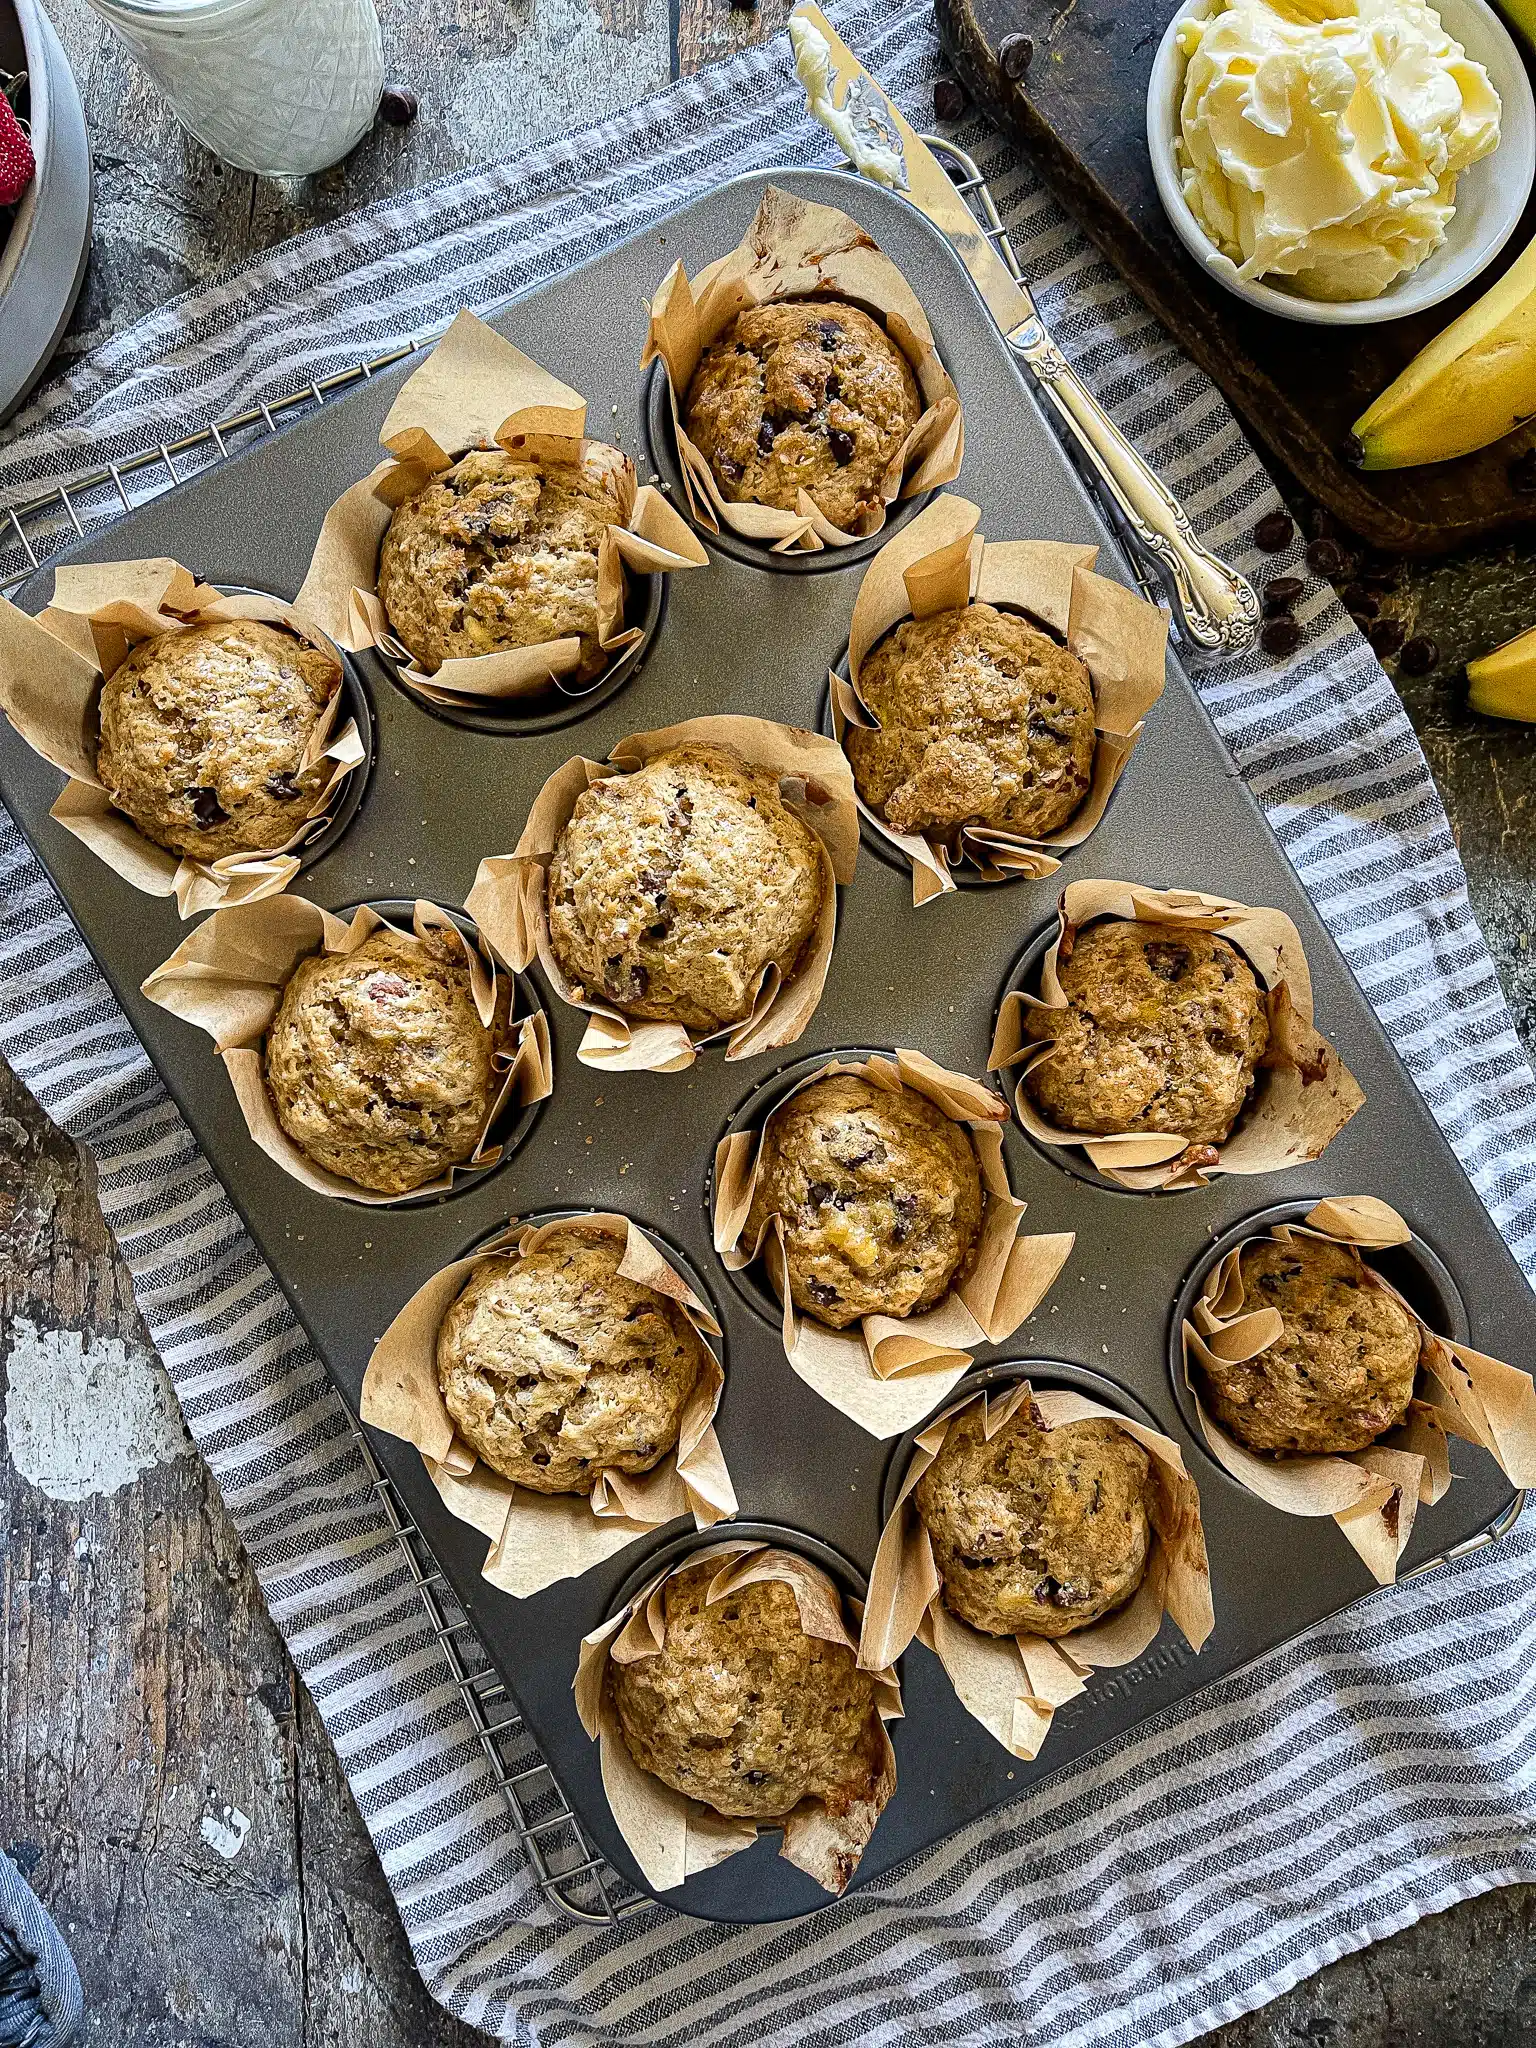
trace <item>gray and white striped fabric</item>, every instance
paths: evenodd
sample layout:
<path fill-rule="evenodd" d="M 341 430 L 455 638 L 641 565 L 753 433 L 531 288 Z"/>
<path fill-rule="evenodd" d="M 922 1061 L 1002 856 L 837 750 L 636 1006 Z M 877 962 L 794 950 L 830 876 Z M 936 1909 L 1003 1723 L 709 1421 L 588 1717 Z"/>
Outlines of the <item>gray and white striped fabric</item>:
<path fill-rule="evenodd" d="M 1536 1878 L 1536 1524 L 1529 1518 L 1496 1549 L 1371 1600 L 1169 1718 L 809 1923 L 758 1931 L 698 1924 L 659 1907 L 602 1932 L 557 1920 L 535 1889 L 319 1365 L 35 864 L 7 821 L 0 829 L 0 1048 L 47 1108 L 96 1154 L 102 1201 L 181 1401 L 352 1781 L 426 1982 L 449 2009 L 510 2042 L 674 2044 L 1024 2041 L 1133 2047 L 1184 2041 L 1254 2006 L 1340 1955 L 1486 1887 Z M 122 333 L 48 391 L 0 448 L 0 505 L 25 489 L 384 350 L 467 304 L 480 307 L 586 256 L 725 176 L 773 162 L 827 160 L 776 44 L 683 84 L 624 118 L 519 162 L 489 167 L 302 238 Z M 1303 652 L 1281 667 L 1256 657 L 1200 679 L 1206 703 L 1378 1012 L 1527 1272 L 1536 1274 L 1536 1096 L 1472 913 L 1447 824 L 1402 705 L 1340 610 L 1313 588 Z M 1274 491 L 1227 410 L 1008 151 L 979 129 L 960 138 L 980 154 L 1050 318 L 1079 367 L 1222 550 L 1241 558 Z M 835 10 L 849 40 L 915 112 L 936 58 L 926 8 L 874 0 Z"/>

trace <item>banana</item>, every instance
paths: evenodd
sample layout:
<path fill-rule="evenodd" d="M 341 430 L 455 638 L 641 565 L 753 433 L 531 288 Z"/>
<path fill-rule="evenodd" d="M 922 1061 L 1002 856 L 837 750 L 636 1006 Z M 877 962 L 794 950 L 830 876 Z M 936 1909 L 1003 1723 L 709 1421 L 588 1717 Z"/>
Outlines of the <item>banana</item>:
<path fill-rule="evenodd" d="M 1498 282 L 1423 349 L 1357 420 L 1353 430 L 1363 450 L 1365 469 L 1391 469 L 1448 460 L 1476 450 L 1511 433 L 1536 414 L 1536 245 L 1534 241 Z"/>
<path fill-rule="evenodd" d="M 1536 723 L 1536 627 L 1467 664 L 1469 708 L 1481 715 Z"/>

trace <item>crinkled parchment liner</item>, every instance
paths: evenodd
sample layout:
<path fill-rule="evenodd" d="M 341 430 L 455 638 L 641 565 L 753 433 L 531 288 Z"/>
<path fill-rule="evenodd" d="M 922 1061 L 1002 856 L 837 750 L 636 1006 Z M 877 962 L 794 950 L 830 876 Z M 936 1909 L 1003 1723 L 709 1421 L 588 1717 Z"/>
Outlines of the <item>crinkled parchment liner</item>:
<path fill-rule="evenodd" d="M 474 1252 L 439 1271 L 412 1295 L 373 1350 L 362 1384 L 361 1419 L 415 1445 L 447 1508 L 491 1539 L 482 1577 L 515 1598 L 527 1597 L 562 1579 L 577 1577 L 649 1531 L 690 1512 L 701 1530 L 736 1514 L 736 1496 L 713 1425 L 725 1379 L 712 1341 L 721 1335 L 716 1319 L 650 1237 L 632 1220 L 611 1212 L 596 1212 L 537 1225 L 518 1221 Z M 540 1249 L 553 1233 L 573 1228 L 623 1243 L 619 1273 L 678 1304 L 705 1348 L 709 1360 L 683 1409 L 677 1445 L 650 1473 L 601 1473 L 591 1494 L 542 1494 L 509 1480 L 489 1465 L 457 1433 L 441 1392 L 436 1356 L 439 1327 L 476 1268 L 491 1260 L 513 1261 Z"/>
<path fill-rule="evenodd" d="M 533 696 L 580 665 L 579 637 L 446 660 L 432 675 L 422 670 L 392 632 L 376 587 L 380 548 L 395 509 L 471 449 L 498 447 L 529 459 L 576 464 L 585 446 L 586 401 L 468 311 L 461 311 L 428 358 L 400 388 L 380 433 L 389 458 L 344 493 L 327 511 L 297 603 L 346 649 L 378 648 L 418 692 L 445 705 Z M 599 645 L 613 656 L 640 638 L 640 629 L 624 627 L 625 566 L 645 575 L 705 566 L 709 557 L 683 517 L 652 486 L 638 487 L 633 465 L 626 456 L 613 486 L 621 518 L 605 530 L 598 555 Z"/>
<path fill-rule="evenodd" d="M 858 849 L 858 825 L 851 774 L 841 750 L 826 736 L 749 716 L 705 716 L 619 741 L 606 764 L 575 756 L 549 778 L 535 800 L 514 853 L 483 858 L 465 906 L 503 957 L 522 970 L 536 958 L 556 995 L 591 1017 L 577 1054 L 584 1064 L 612 1070 L 679 1071 L 693 1065 L 700 1047 L 725 1037 L 727 1060 L 740 1060 L 790 1044 L 803 1033 L 820 1000 L 836 936 L 836 887 L 852 881 Z M 552 952 L 547 917 L 547 874 L 560 836 L 582 794 L 595 783 L 637 769 L 661 753 L 688 745 L 724 747 L 779 780 L 782 799 L 815 834 L 822 848 L 823 897 L 818 923 L 793 974 L 783 979 L 773 965 L 766 969 L 750 1013 L 741 1023 L 715 1034 L 693 1034 L 677 1023 L 629 1018 L 609 1004 L 577 997 Z"/>
<path fill-rule="evenodd" d="M 976 530 L 980 509 L 959 497 L 942 496 L 881 548 L 862 580 L 851 620 L 848 681 L 833 672 L 829 679 L 834 730 L 841 745 L 848 726 L 878 729 L 878 720 L 859 693 L 860 666 L 873 648 L 908 617 L 921 620 L 977 602 L 1025 611 L 1054 633 L 1087 666 L 1094 690 L 1096 739 L 1089 789 L 1071 818 L 1055 831 L 1035 840 L 1003 828 L 970 826 L 946 838 L 897 832 L 859 798 L 860 814 L 910 862 L 914 907 L 957 887 L 950 871 L 952 859 L 965 863 L 985 882 L 1045 877 L 1059 870 L 1061 855 L 1083 843 L 1101 820 L 1164 682 L 1168 623 L 1162 611 L 1120 584 L 1094 573 L 1095 546 L 1038 540 L 988 544 Z"/>
<path fill-rule="evenodd" d="M 999 1393 L 984 1390 L 953 1405 L 917 1437 L 895 1510 L 884 1527 L 874 1563 L 861 1634 L 860 1662 L 867 1667 L 893 1662 L 916 1636 L 937 1655 L 966 1710 L 1010 1753 L 1029 1760 L 1039 1753 L 1057 1708 L 1082 1693 L 1092 1670 L 1129 1665 L 1152 1645 L 1168 1613 L 1198 1653 L 1215 1623 L 1199 1496 L 1176 1444 L 1164 1435 L 1073 1390 L 1033 1390 L 1027 1378 Z M 1041 1425 L 1047 1429 L 1089 1419 L 1110 1419 L 1150 1454 L 1152 1542 L 1141 1586 L 1120 1609 L 1064 1638 L 989 1636 L 959 1619 L 944 1604 L 930 1537 L 912 1499 L 914 1489 L 939 1452 L 950 1426 L 978 1401 L 982 1404 L 984 1435 L 993 1437 L 1026 1401 L 1033 1401 Z"/>
<path fill-rule="evenodd" d="M 1419 1503 L 1438 1502 L 1452 1482 L 1446 1435 L 1452 1433 L 1484 1448 L 1516 1486 L 1536 1486 L 1536 1390 L 1528 1373 L 1442 1337 L 1425 1325 L 1402 1295 L 1364 1259 L 1366 1281 L 1397 1300 L 1419 1327 L 1422 1348 L 1415 1392 L 1405 1421 L 1363 1452 L 1270 1457 L 1243 1447 L 1214 1421 L 1201 1402 L 1198 1371 L 1215 1361 L 1243 1362 L 1278 1340 L 1284 1321 L 1274 1307 L 1243 1315 L 1239 1244 L 1215 1263 L 1182 1329 L 1185 1375 L 1208 1447 L 1232 1477 L 1271 1506 L 1301 1518 L 1331 1515 L 1380 1584 L 1391 1584 L 1410 1537 Z M 1247 1242 L 1313 1237 L 1353 1247 L 1363 1253 L 1408 1243 L 1412 1232 L 1395 1210 L 1375 1197 L 1341 1196 L 1323 1199 L 1300 1224 L 1277 1224 Z"/>
<path fill-rule="evenodd" d="M 1296 927 L 1283 912 L 1186 890 L 1158 890 L 1122 881 L 1084 880 L 1069 884 L 1059 903 L 1060 931 L 1041 963 L 1040 996 L 1010 990 L 1000 1009 L 988 1064 L 991 1071 L 1019 1066 L 1014 1103 L 1023 1128 L 1043 1146 L 1081 1146 L 1097 1170 L 1122 1187 L 1141 1192 L 1204 1185 L 1212 1173 L 1266 1174 L 1317 1158 L 1364 1102 L 1363 1092 L 1330 1043 L 1315 1029 L 1310 974 Z M 1221 935 L 1245 955 L 1267 997 L 1270 1039 L 1250 1096 L 1229 1137 L 1220 1146 L 1188 1142 L 1178 1135 L 1134 1133 L 1095 1136 L 1059 1129 L 1044 1121 L 1023 1084 L 1030 1069 L 1051 1055 L 1051 1043 L 1036 1044 L 1025 1037 L 1024 1018 L 1030 1009 L 1068 1007 L 1057 973 L 1059 951 L 1084 927 L 1101 918 L 1192 924 Z"/>
<path fill-rule="evenodd" d="M 880 1815 L 896 1788 L 896 1764 L 884 1723 L 903 1715 L 899 1682 L 893 1670 L 873 1672 L 883 1747 L 883 1767 L 872 1796 L 834 1817 L 821 1800 L 805 1799 L 780 1823 L 727 1817 L 672 1790 L 636 1763 L 628 1750 L 605 1681 L 609 1657 L 628 1664 L 657 1652 L 666 1638 L 660 1591 L 667 1578 L 707 1559 L 718 1559 L 721 1567 L 706 1596 L 711 1604 L 755 1582 L 780 1579 L 793 1590 L 805 1634 L 857 1651 L 845 1622 L 842 1598 L 830 1577 L 798 1554 L 758 1543 L 735 1540 L 695 1551 L 649 1582 L 632 1600 L 583 1640 L 573 1689 L 577 1712 L 589 1737 L 599 1742 L 603 1783 L 615 1822 L 650 1885 L 664 1892 L 753 1844 L 761 1830 L 782 1828 L 781 1855 L 836 1896 L 850 1883 Z"/>
<path fill-rule="evenodd" d="M 890 503 L 948 484 L 959 472 L 965 446 L 959 396 L 939 358 L 928 319 L 903 275 L 860 226 L 840 210 L 812 203 L 770 185 L 741 244 L 690 281 L 678 261 L 653 298 L 641 369 L 659 359 L 665 368 L 680 465 L 692 515 L 710 533 L 723 523 L 745 539 L 771 544 L 772 552 L 812 551 L 847 545 L 882 529 Z M 925 409 L 881 479 L 882 504 L 850 533 L 832 525 L 803 490 L 796 511 L 723 499 L 706 458 L 683 431 L 680 409 L 704 349 L 743 310 L 775 302 L 817 296 L 852 301 L 878 319 L 910 363 Z"/>
<path fill-rule="evenodd" d="M 315 1193 L 380 1207 L 447 1192 L 460 1174 L 495 1164 L 503 1149 L 490 1136 L 512 1101 L 525 1106 L 548 1097 L 554 1085 L 548 1019 L 539 1007 L 520 1019 L 508 1017 L 505 1043 L 496 1056 L 502 1082 L 473 1153 L 462 1165 L 402 1195 L 379 1194 L 331 1173 L 310 1160 L 281 1129 L 265 1084 L 263 1042 L 291 975 L 303 959 L 318 952 L 349 955 L 380 927 L 409 940 L 435 930 L 462 947 L 468 964 L 476 1009 L 488 1028 L 496 1012 L 498 966 L 483 937 L 472 943 L 442 908 L 419 898 L 414 905 L 412 932 L 390 924 L 365 904 L 347 922 L 303 898 L 281 896 L 220 911 L 196 928 L 141 987 L 148 999 L 207 1032 L 224 1062 L 251 1137 L 284 1171 Z"/>
<path fill-rule="evenodd" d="M 335 649 L 300 611 L 260 594 L 223 594 L 168 557 L 133 561 L 63 565 L 56 570 L 53 601 L 36 619 L 0 599 L 0 708 L 25 742 L 70 779 L 49 814 L 131 886 L 152 896 L 174 896 L 183 919 L 223 906 L 256 901 L 286 889 L 300 868 L 299 849 L 327 822 L 348 775 L 364 761 L 364 747 L 354 721 L 334 729 L 343 698 L 343 671 Z M 221 620 L 253 620 L 289 631 L 335 664 L 334 688 L 306 746 L 301 770 L 327 759 L 332 770 L 294 832 L 281 847 L 225 855 L 206 863 L 177 855 L 151 841 L 112 800 L 97 776 L 101 687 L 142 640 Z"/>
<path fill-rule="evenodd" d="M 1076 1233 L 1017 1235 L 1027 1204 L 1012 1193 L 1002 1147 L 1007 1104 L 982 1082 L 939 1066 L 919 1052 L 901 1049 L 857 1063 L 833 1059 L 776 1101 L 761 1128 L 728 1134 L 716 1148 L 713 1179 L 714 1246 L 729 1270 L 739 1271 L 761 1256 L 782 1306 L 782 1341 L 789 1364 L 821 1397 L 880 1440 L 909 1429 L 946 1396 L 971 1364 L 974 1347 L 1008 1338 L 1043 1299 L 1070 1255 Z M 931 1309 L 908 1317 L 868 1316 L 853 1330 L 835 1330 L 797 1312 L 783 1278 L 783 1224 L 775 1214 L 754 1244 L 744 1240 L 768 1121 L 803 1089 L 836 1074 L 852 1074 L 893 1093 L 912 1088 L 969 1131 L 985 1191 L 980 1235 L 970 1274 Z"/>

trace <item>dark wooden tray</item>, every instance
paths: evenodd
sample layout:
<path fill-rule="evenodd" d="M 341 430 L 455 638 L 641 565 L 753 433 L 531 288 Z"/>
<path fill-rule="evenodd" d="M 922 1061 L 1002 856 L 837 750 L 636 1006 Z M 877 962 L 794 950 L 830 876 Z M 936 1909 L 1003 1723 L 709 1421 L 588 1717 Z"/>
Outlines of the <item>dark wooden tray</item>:
<path fill-rule="evenodd" d="M 1510 462 L 1533 442 L 1531 429 L 1455 462 L 1393 472 L 1366 473 L 1350 468 L 1343 455 L 1352 423 L 1368 403 L 1438 331 L 1486 290 L 1536 234 L 1536 197 L 1501 258 L 1466 291 L 1424 314 L 1358 330 L 1309 326 L 1260 313 L 1209 281 L 1179 244 L 1157 197 L 1145 137 L 1145 99 L 1153 57 L 1176 7 L 1163 0 L 935 0 L 939 35 L 957 73 L 988 117 L 1025 148 L 1040 175 L 1190 356 L 1213 378 L 1252 432 L 1304 486 L 1361 537 L 1391 552 L 1438 553 L 1536 519 L 1536 475 L 1521 492 Z M 1033 39 L 1034 55 L 1021 81 L 1008 78 L 997 56 L 1004 37 L 1021 33 Z"/>

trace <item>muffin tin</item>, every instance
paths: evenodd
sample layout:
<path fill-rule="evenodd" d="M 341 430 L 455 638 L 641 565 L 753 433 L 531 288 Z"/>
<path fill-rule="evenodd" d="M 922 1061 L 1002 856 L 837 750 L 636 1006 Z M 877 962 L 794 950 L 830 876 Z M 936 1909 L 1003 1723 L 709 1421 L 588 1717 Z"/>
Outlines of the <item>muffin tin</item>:
<path fill-rule="evenodd" d="M 593 1071 L 575 1059 L 584 1017 L 551 1002 L 556 1091 L 507 1165 L 432 1203 L 373 1209 L 310 1195 L 255 1149 L 203 1035 L 142 999 L 138 984 L 185 936 L 172 906 L 133 894 L 46 816 L 59 779 L 8 732 L 0 732 L 0 790 L 59 887 L 119 999 L 353 1409 L 372 1344 L 417 1285 L 512 1214 L 580 1207 L 624 1211 L 686 1255 L 722 1316 L 727 1383 L 718 1423 L 742 1509 L 731 1534 L 768 1523 L 867 1572 L 881 1527 L 882 1489 L 904 1446 L 877 1442 L 814 1396 L 784 1361 L 776 1327 L 724 1275 L 710 1243 L 706 1185 L 716 1142 L 743 1104 L 777 1074 L 846 1046 L 913 1046 L 946 1065 L 982 1075 L 1002 988 L 1068 879 L 1094 874 L 1215 890 L 1286 910 L 1302 931 L 1323 1027 L 1366 1091 L 1366 1105 L 1317 1163 L 1254 1181 L 1232 1176 L 1173 1200 L 1093 1185 L 1046 1158 L 1011 1124 L 1006 1158 L 1031 1231 L 1076 1230 L 1075 1254 L 1033 1318 L 977 1366 L 1036 1361 L 1042 1382 L 1087 1370 L 1180 1443 L 1201 1492 L 1218 1619 L 1198 1659 L 1169 1626 L 1137 1665 L 1101 1674 L 1062 1711 L 1034 1764 L 1007 1755 L 964 1713 L 930 1653 L 915 1646 L 902 1661 L 906 1720 L 893 1728 L 901 1781 L 854 1879 L 858 1887 L 1024 1794 L 1044 1778 L 1373 1589 L 1369 1574 L 1334 1528 L 1273 1513 L 1226 1477 L 1187 1428 L 1169 1365 L 1168 1334 L 1183 1280 L 1228 1229 L 1323 1193 L 1372 1193 L 1390 1202 L 1448 1268 L 1478 1347 L 1519 1364 L 1536 1335 L 1532 1293 L 1320 922 L 1176 664 L 1109 815 L 1055 879 L 963 891 L 912 911 L 909 877 L 867 852 L 841 899 L 839 937 L 824 997 L 804 1039 L 784 1053 L 728 1065 L 716 1049 L 673 1076 Z M 375 713 L 376 762 L 355 819 L 303 875 L 303 891 L 329 907 L 413 893 L 460 904 L 482 855 L 512 849 L 534 792 L 564 759 L 708 710 L 741 710 L 815 727 L 829 666 L 841 654 L 866 549 L 802 565 L 714 545 L 709 569 L 677 579 L 639 675 L 559 729 L 510 717 L 479 731 L 428 712 L 371 663 L 358 665 Z M 1102 567 L 1122 576 L 1111 543 L 950 247 L 906 202 L 841 173 L 781 172 L 776 182 L 852 213 L 894 258 L 923 300 L 966 408 L 968 455 L 954 489 L 982 505 L 984 532 L 1099 541 Z M 77 553 L 101 558 L 171 554 L 209 579 L 296 590 L 325 507 L 374 461 L 377 432 L 404 368 L 372 382 L 96 536 Z M 373 1443 L 595 1843 L 633 1881 L 639 1875 L 613 1824 L 570 1694 L 579 1640 L 683 1533 L 661 1530 L 585 1576 L 516 1603 L 480 1581 L 485 1540 L 444 1510 L 411 1446 L 377 1434 Z M 539 362 L 589 391 L 600 430 L 665 475 L 664 451 L 646 446 L 641 306 L 677 256 L 693 271 L 739 239 L 768 180 L 742 178 L 504 310 L 495 323 Z M 827 1894 L 775 1855 L 771 1837 L 667 1894 L 669 1905 L 710 1918 L 768 1922 L 824 1907 Z M 1510 1512 L 1516 1494 L 1487 1457 L 1455 1442 L 1450 1493 L 1419 1513 L 1405 1571 L 1476 1539 Z M 33 611 L 49 596 L 45 571 L 19 593 Z"/>

